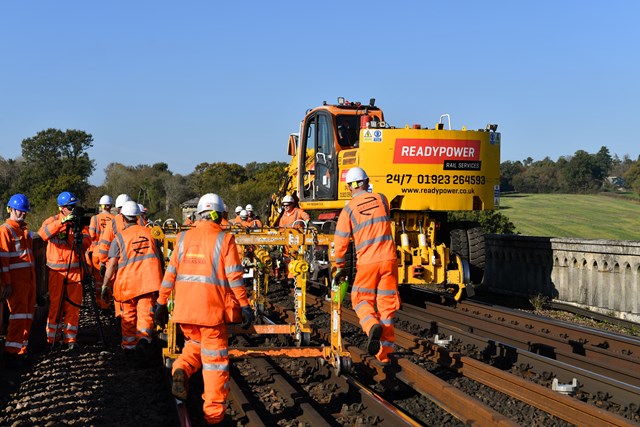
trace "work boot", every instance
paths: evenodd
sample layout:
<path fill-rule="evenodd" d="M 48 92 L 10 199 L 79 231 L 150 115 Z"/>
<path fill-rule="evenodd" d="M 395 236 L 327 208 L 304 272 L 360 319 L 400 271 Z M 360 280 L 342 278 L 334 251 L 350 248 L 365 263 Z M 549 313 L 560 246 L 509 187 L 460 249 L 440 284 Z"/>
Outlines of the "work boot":
<path fill-rule="evenodd" d="M 188 379 L 184 370 L 179 368 L 175 370 L 172 376 L 172 393 L 174 397 L 178 399 L 183 401 L 187 400 L 188 392 Z"/>
<path fill-rule="evenodd" d="M 70 342 L 65 344 L 64 350 L 69 353 L 74 353 L 80 350 L 80 347 L 78 343 L 76 342 Z"/>
<path fill-rule="evenodd" d="M 138 343 L 135 348 L 136 356 L 139 363 L 143 366 L 148 365 L 151 359 L 152 354 L 149 342 L 145 339 L 141 339 Z"/>
<path fill-rule="evenodd" d="M 380 338 L 382 334 L 382 326 L 378 324 L 374 324 L 369 331 L 369 335 L 367 343 L 367 350 L 370 356 L 375 356 L 379 352 L 381 347 Z"/>

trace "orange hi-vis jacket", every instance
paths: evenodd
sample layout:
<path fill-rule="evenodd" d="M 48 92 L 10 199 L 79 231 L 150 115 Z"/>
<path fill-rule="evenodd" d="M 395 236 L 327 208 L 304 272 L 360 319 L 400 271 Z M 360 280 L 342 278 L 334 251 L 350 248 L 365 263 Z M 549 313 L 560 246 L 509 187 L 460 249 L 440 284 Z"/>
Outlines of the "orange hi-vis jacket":
<path fill-rule="evenodd" d="M 339 268 L 346 264 L 346 254 L 350 240 L 352 236 L 357 256 L 357 265 L 362 265 L 397 259 L 396 254 L 396 247 L 392 233 L 389 207 L 386 197 L 381 194 L 362 191 L 355 194 L 353 198 L 341 212 L 339 216 L 334 237 L 336 264 Z"/>
<path fill-rule="evenodd" d="M 114 215 L 108 212 L 102 212 L 91 217 L 89 228 L 89 234 L 91 238 L 92 242 L 92 249 L 98 246 L 107 223 L 109 223 L 114 219 Z"/>
<path fill-rule="evenodd" d="M 103 231 L 101 239 L 98 244 L 98 259 L 100 264 L 106 264 L 108 258 L 109 248 L 114 238 L 116 233 L 122 231 L 125 227 L 126 223 L 122 214 L 117 214 L 111 221 L 107 223 Z M 138 222 L 139 225 L 143 225 L 141 220 L 139 217 Z"/>
<path fill-rule="evenodd" d="M 281 228 L 300 228 L 304 227 L 303 221 L 308 221 L 310 218 L 309 214 L 303 210 L 299 208 L 294 208 L 290 212 L 284 211 L 280 219 L 278 226 Z"/>
<path fill-rule="evenodd" d="M 61 223 L 64 218 L 62 214 L 57 214 L 46 219 L 38 231 L 38 233 L 43 240 L 48 241 L 46 252 L 47 266 L 53 270 L 65 270 L 68 268 L 80 268 L 80 264 L 76 253 L 73 249 L 74 241 L 74 234 L 70 225 Z M 86 250 L 91 246 L 91 241 L 88 233 L 83 233 L 83 248 Z"/>
<path fill-rule="evenodd" d="M 173 321 L 177 323 L 205 326 L 215 326 L 225 322 L 225 308 L 231 292 L 241 306 L 248 306 L 247 292 L 243 280 L 243 270 L 233 235 L 222 230 L 218 224 L 210 221 L 200 220 L 195 223 L 195 228 L 179 233 L 171 258 L 164 275 L 158 300 L 158 304 L 166 304 L 173 290 L 175 303 L 172 316 Z"/>
<path fill-rule="evenodd" d="M 0 228 L 0 284 L 4 285 L 21 286 L 26 286 L 30 284 L 35 287 L 35 264 L 33 252 L 33 241 L 30 233 L 27 229 L 26 223 L 19 223 L 8 218 L 5 223 Z M 22 281 L 26 283 L 17 283 Z"/>
<path fill-rule="evenodd" d="M 118 273 L 115 280 L 113 291 L 115 301 L 126 301 L 141 295 L 159 291 L 162 279 L 162 256 L 149 228 L 134 223 L 116 234 L 110 249 L 110 255 L 117 254 L 118 258 L 117 269 Z"/>
<path fill-rule="evenodd" d="M 246 220 L 242 220 L 240 223 L 243 227 L 251 229 L 257 228 L 261 228 L 263 226 L 262 222 L 258 219 L 250 219 Z"/>

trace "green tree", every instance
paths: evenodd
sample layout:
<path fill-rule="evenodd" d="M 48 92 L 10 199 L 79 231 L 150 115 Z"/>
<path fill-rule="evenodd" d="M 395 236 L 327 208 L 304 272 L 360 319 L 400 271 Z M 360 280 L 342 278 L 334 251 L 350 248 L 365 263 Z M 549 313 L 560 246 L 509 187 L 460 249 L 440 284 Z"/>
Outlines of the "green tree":
<path fill-rule="evenodd" d="M 479 222 L 485 233 L 494 234 L 514 234 L 517 232 L 514 224 L 510 221 L 508 217 L 497 210 L 490 210 L 486 211 L 453 211 L 448 214 L 448 222 L 465 221 L 470 221 Z"/>
<path fill-rule="evenodd" d="M 585 193 L 592 192 L 600 188 L 602 185 L 605 175 L 602 164 L 598 157 L 590 154 L 583 150 L 578 150 L 571 159 L 567 162 L 566 166 L 563 170 L 563 174 L 566 180 L 569 191 Z"/>
<path fill-rule="evenodd" d="M 89 186 L 88 179 L 95 169 L 94 161 L 89 158 L 87 151 L 93 144 L 93 137 L 84 131 L 76 130 L 60 130 L 51 128 L 40 132 L 33 137 L 24 139 L 21 144 L 24 163 L 18 181 L 18 189 L 28 195 L 34 205 L 46 205 L 51 198 L 56 196 L 63 191 L 71 191 L 81 200 Z"/>
<path fill-rule="evenodd" d="M 636 193 L 640 195 L 640 157 L 632 166 L 630 166 L 624 174 L 624 178 L 626 183 L 626 186 L 632 189 Z"/>

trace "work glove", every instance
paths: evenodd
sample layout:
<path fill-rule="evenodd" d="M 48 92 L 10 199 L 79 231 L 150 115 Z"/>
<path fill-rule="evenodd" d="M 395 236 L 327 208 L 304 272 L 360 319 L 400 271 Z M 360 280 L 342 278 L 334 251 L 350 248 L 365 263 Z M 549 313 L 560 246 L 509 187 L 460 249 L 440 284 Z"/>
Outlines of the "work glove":
<path fill-rule="evenodd" d="M 0 300 L 4 300 L 10 297 L 12 293 L 12 286 L 10 285 L 1 285 L 0 288 Z"/>
<path fill-rule="evenodd" d="M 108 286 L 103 285 L 101 289 L 101 298 L 104 302 L 108 302 L 109 294 L 110 294 L 110 290 Z"/>
<path fill-rule="evenodd" d="M 342 267 L 338 267 L 334 276 L 334 281 L 337 283 L 342 280 L 347 273 L 346 269 Z"/>
<path fill-rule="evenodd" d="M 74 219 L 76 217 L 72 214 L 70 214 L 68 215 L 62 219 L 62 222 L 63 224 Z"/>
<path fill-rule="evenodd" d="M 242 306 L 241 308 L 242 320 L 241 327 L 244 329 L 248 329 L 255 319 L 253 311 L 250 306 Z"/>
<path fill-rule="evenodd" d="M 103 277 L 104 279 L 106 272 L 106 265 L 102 264 L 100 264 L 100 273 L 101 277 Z"/>
<path fill-rule="evenodd" d="M 163 328 L 167 325 L 168 321 L 168 309 L 166 304 L 164 305 L 157 303 L 154 307 L 154 324 L 159 327 Z"/>

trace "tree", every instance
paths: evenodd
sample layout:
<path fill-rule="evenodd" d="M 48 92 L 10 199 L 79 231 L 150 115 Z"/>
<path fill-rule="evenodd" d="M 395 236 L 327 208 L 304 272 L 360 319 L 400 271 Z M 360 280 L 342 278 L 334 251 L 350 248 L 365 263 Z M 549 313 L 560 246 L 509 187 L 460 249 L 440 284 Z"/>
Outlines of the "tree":
<path fill-rule="evenodd" d="M 40 204 L 45 205 L 52 197 L 56 197 L 61 191 L 71 191 L 81 200 L 89 186 L 88 179 L 95 168 L 94 161 L 89 158 L 87 151 L 93 144 L 93 139 L 91 135 L 79 130 L 60 130 L 51 128 L 40 132 L 33 137 L 24 139 L 21 144 L 24 163 L 18 181 L 18 189 L 29 195 L 31 202 L 36 205 Z"/>
<path fill-rule="evenodd" d="M 605 176 L 605 172 L 602 168 L 602 165 L 597 156 L 590 154 L 583 150 L 578 150 L 568 162 L 562 173 L 567 181 L 569 191 L 581 192 L 584 193 L 593 191 L 601 187 Z"/>

